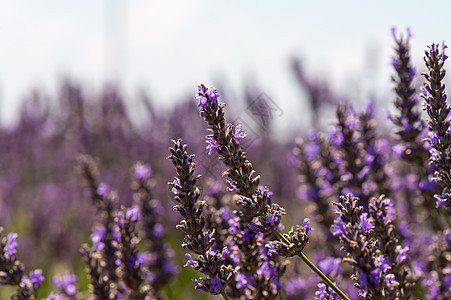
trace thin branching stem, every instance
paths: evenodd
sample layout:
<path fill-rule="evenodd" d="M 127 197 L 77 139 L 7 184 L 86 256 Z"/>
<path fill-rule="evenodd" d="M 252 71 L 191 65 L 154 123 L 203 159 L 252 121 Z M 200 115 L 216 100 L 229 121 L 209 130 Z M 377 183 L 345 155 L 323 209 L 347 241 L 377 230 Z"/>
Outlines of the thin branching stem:
<path fill-rule="evenodd" d="M 333 290 L 344 300 L 350 300 L 350 298 L 346 296 L 343 291 L 340 290 L 337 286 L 308 259 L 301 251 L 295 253 L 306 263 L 308 267 L 318 275 L 324 282 L 327 285 Z M 278 231 L 275 231 L 275 233 L 279 239 L 287 245 L 291 243 Z"/>

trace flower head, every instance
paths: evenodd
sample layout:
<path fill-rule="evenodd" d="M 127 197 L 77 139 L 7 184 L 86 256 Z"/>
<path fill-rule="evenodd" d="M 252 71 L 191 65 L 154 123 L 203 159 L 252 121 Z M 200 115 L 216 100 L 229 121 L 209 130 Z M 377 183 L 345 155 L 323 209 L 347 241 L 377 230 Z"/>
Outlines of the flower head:
<path fill-rule="evenodd" d="M 304 221 L 304 226 L 305 232 L 307 235 L 309 231 L 315 229 L 310 226 L 310 222 L 309 218 L 305 218 Z"/>
<path fill-rule="evenodd" d="M 219 149 L 215 141 L 212 137 L 208 136 L 206 142 L 208 144 L 206 148 L 208 151 L 208 155 L 211 155 L 213 151 L 214 152 L 218 152 Z"/>
<path fill-rule="evenodd" d="M 40 285 L 44 279 L 44 277 L 42 275 L 42 269 L 37 269 L 35 270 L 30 272 L 29 276 L 31 281 L 32 281 L 33 285 Z"/>
<path fill-rule="evenodd" d="M 126 218 L 130 219 L 131 222 L 135 223 L 139 221 L 141 214 L 140 216 L 140 211 L 138 206 L 133 206 L 131 207 L 126 209 L 126 210 L 125 214 Z"/>
<path fill-rule="evenodd" d="M 144 180 L 150 178 L 150 177 L 152 173 L 151 169 L 149 165 L 140 164 L 136 166 L 134 170 L 134 177 L 139 180 Z"/>
<path fill-rule="evenodd" d="M 273 242 L 272 241 L 268 241 L 265 245 L 265 249 L 266 248 L 268 249 L 267 254 L 267 255 L 271 256 L 273 255 L 277 255 L 277 250 Z"/>
<path fill-rule="evenodd" d="M 186 253 L 185 256 L 188 257 L 188 261 L 187 262 L 184 266 L 184 267 L 188 266 L 195 267 L 195 263 L 193 259 L 192 260 L 192 256 L 188 253 Z"/>
<path fill-rule="evenodd" d="M 18 244 L 16 240 L 18 236 L 18 234 L 16 233 L 8 233 L 7 238 L 7 243 L 5 247 L 5 251 L 8 256 L 8 257 L 12 257 L 15 253 L 16 252 L 15 248 L 19 245 Z"/>
<path fill-rule="evenodd" d="M 69 272 L 62 276 L 54 276 L 52 280 L 53 284 L 59 289 L 64 290 L 65 293 L 70 296 L 74 296 L 76 293 L 76 289 L 75 284 L 77 280 L 77 276 Z"/>
<path fill-rule="evenodd" d="M 97 190 L 96 189 L 97 194 L 99 194 L 101 196 L 105 196 L 106 192 L 108 191 L 109 187 L 107 184 L 102 182 L 102 183 L 99 184 Z"/>
<path fill-rule="evenodd" d="M 235 131 L 234 136 L 237 142 L 238 143 L 239 143 L 241 139 L 245 138 L 247 135 L 243 132 L 241 132 L 241 127 L 242 125 L 240 124 L 235 127 Z"/>
<path fill-rule="evenodd" d="M 370 219 L 367 218 L 368 214 L 369 213 L 363 213 L 360 217 L 360 225 L 367 234 L 372 228 L 373 230 L 374 226 Z"/>
<path fill-rule="evenodd" d="M 44 300 L 61 300 L 61 297 L 57 295 L 55 295 L 52 291 L 47 298 L 43 299 Z"/>
<path fill-rule="evenodd" d="M 208 101 L 206 97 L 203 96 L 199 96 L 197 97 L 199 101 L 198 107 L 200 107 L 204 108 L 204 109 L 208 107 Z"/>
<path fill-rule="evenodd" d="M 333 225 L 332 226 L 332 234 L 336 236 L 340 236 L 340 237 L 344 235 L 346 229 L 345 228 L 344 224 L 342 220 L 338 218 L 338 219 L 335 220 Z"/>
<path fill-rule="evenodd" d="M 277 217 L 273 214 L 269 214 L 266 219 L 266 224 L 269 224 L 274 225 L 274 223 L 278 221 Z"/>
<path fill-rule="evenodd" d="M 211 288 L 214 292 L 218 292 L 223 286 L 222 286 L 220 281 L 218 277 L 219 276 L 214 276 L 216 277 L 211 278 Z"/>
<path fill-rule="evenodd" d="M 219 93 L 217 89 L 213 87 L 209 87 L 206 93 L 206 94 L 211 101 L 215 102 L 220 97 Z"/>

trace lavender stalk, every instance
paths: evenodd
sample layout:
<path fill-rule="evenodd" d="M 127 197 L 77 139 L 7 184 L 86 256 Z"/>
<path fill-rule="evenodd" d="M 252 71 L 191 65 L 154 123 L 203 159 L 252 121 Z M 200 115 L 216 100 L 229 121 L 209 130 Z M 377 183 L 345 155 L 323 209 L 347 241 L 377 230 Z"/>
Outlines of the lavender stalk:
<path fill-rule="evenodd" d="M 193 281 L 196 285 L 196 290 L 200 289 L 213 295 L 220 294 L 226 299 L 228 299 L 225 289 L 230 282 L 235 272 L 231 265 L 225 265 L 226 255 L 230 252 L 226 246 L 221 250 L 212 251 L 211 247 L 214 243 L 215 230 L 203 232 L 203 229 L 206 223 L 206 217 L 203 211 L 206 205 L 205 201 L 199 201 L 200 193 L 196 183 L 200 175 L 194 176 L 195 165 L 193 162 L 194 155 L 189 155 L 187 151 L 187 146 L 180 138 L 177 142 L 173 141 L 173 148 L 170 148 L 171 155 L 168 157 L 176 167 L 177 175 L 173 181 L 169 183 L 173 188 L 174 200 L 179 204 L 173 207 L 185 218 L 176 227 L 186 233 L 182 247 L 190 250 L 199 256 L 194 259 L 187 253 L 186 255 L 189 259 L 185 266 L 190 266 L 195 270 L 203 273 L 207 276 L 199 280 L 195 278 Z"/>
<path fill-rule="evenodd" d="M 430 151 L 431 155 L 429 161 L 436 166 L 438 170 L 434 174 L 433 180 L 437 181 L 443 188 L 442 193 L 434 196 L 437 200 L 436 207 L 443 206 L 447 208 L 449 214 L 451 214 L 451 178 L 449 174 L 451 169 L 451 136 L 449 115 L 451 110 L 450 106 L 446 102 L 447 96 L 445 92 L 445 86 L 442 81 L 446 74 L 446 72 L 443 66 L 448 57 L 445 54 L 446 45 L 443 42 L 441 46 L 434 44 L 428 46 L 429 50 L 426 50 L 424 59 L 428 72 L 422 73 L 426 80 L 423 84 L 421 97 L 424 97 L 424 107 L 429 117 L 427 121 L 429 131 L 428 136 L 425 140 L 433 147 Z"/>
<path fill-rule="evenodd" d="M 253 220 L 248 226 L 253 230 L 268 234 L 275 233 L 281 241 L 270 242 L 268 247 L 279 255 L 290 256 L 297 255 L 331 288 L 344 299 L 349 299 L 340 289 L 317 268 L 312 264 L 302 252 L 308 241 L 308 232 L 311 228 L 308 219 L 304 222 L 304 226 L 293 227 L 288 235 L 283 235 L 277 230 L 285 210 L 276 203 L 271 203 L 267 188 L 259 189 L 260 176 L 256 174 L 239 141 L 246 136 L 241 132 L 239 124 L 236 128 L 233 124 L 225 124 L 224 111 L 225 104 L 218 101 L 219 94 L 216 88 L 207 88 L 201 84 L 198 88 L 199 109 L 201 117 L 208 123 L 210 133 L 207 137 L 208 149 L 210 153 L 214 151 L 219 153 L 220 159 L 228 169 L 222 174 L 228 176 L 227 184 L 230 191 L 236 192 L 239 196 L 237 203 L 240 209 L 239 214 Z"/>

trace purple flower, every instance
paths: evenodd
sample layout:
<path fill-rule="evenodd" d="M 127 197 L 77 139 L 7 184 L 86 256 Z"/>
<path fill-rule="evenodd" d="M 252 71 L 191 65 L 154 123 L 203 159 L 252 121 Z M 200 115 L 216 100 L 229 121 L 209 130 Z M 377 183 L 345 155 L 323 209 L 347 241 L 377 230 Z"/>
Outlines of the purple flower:
<path fill-rule="evenodd" d="M 338 236 L 342 237 L 344 235 L 345 231 L 346 230 L 342 220 L 341 219 L 337 219 L 334 222 L 333 226 L 332 224 L 332 234 L 336 236 L 338 235 Z"/>
<path fill-rule="evenodd" d="M 438 183 L 430 181 L 427 179 L 422 179 L 419 184 L 420 189 L 423 191 L 430 191 L 436 188 Z"/>
<path fill-rule="evenodd" d="M 195 263 L 190 254 L 188 253 L 186 253 L 185 256 L 188 257 L 188 261 L 187 262 L 184 266 L 184 267 L 189 266 L 193 267 L 193 268 L 195 267 Z"/>
<path fill-rule="evenodd" d="M 257 224 L 251 223 L 247 226 L 251 229 L 251 230 L 255 232 L 259 232 L 260 230 L 259 226 L 255 225 Z"/>
<path fill-rule="evenodd" d="M 321 282 L 317 284 L 318 289 L 319 290 L 315 292 L 315 299 L 321 300 L 332 299 L 341 299 L 335 292 L 328 287 L 327 286 L 326 284 Z M 336 284 L 335 281 L 334 284 Z"/>
<path fill-rule="evenodd" d="M 138 206 L 133 206 L 131 207 L 126 209 L 125 215 L 131 222 L 136 223 L 140 218 L 140 211 Z"/>
<path fill-rule="evenodd" d="M 412 129 L 412 127 L 407 119 L 403 118 L 402 117 L 401 123 L 403 127 L 406 131 L 408 131 Z"/>
<path fill-rule="evenodd" d="M 445 61 L 448 57 L 449 56 L 445 55 L 445 49 L 448 48 L 445 44 L 445 41 L 443 41 L 442 44 L 442 50 L 441 48 L 442 52 L 442 60 Z"/>
<path fill-rule="evenodd" d="M 61 297 L 57 295 L 56 295 L 52 292 L 51 292 L 48 297 L 43 299 L 44 300 L 61 300 Z"/>
<path fill-rule="evenodd" d="M 53 284 L 59 289 L 64 290 L 65 293 L 70 296 L 74 296 L 76 293 L 76 289 L 75 284 L 77 280 L 77 276 L 69 272 L 62 276 L 54 276 L 52 280 Z"/>
<path fill-rule="evenodd" d="M 397 157 L 401 157 L 404 153 L 404 148 L 403 144 L 397 144 L 395 145 L 394 145 L 392 149 L 395 156 Z"/>
<path fill-rule="evenodd" d="M 228 249 L 228 247 L 224 247 L 222 250 L 221 256 L 223 261 L 225 260 L 227 254 L 231 253 L 230 252 Z"/>
<path fill-rule="evenodd" d="M 160 223 L 156 223 L 153 228 L 153 232 L 154 236 L 159 237 L 161 237 L 163 233 L 163 231 L 164 229 L 162 224 Z"/>
<path fill-rule="evenodd" d="M 204 239 L 204 243 L 207 244 L 208 244 L 210 237 L 209 238 L 209 234 L 210 233 L 206 232 L 203 239 Z"/>
<path fill-rule="evenodd" d="M 218 292 L 223 286 L 222 286 L 218 277 L 218 276 L 213 277 L 215 278 L 211 278 L 211 288 L 214 292 Z"/>
<path fill-rule="evenodd" d="M 441 195 L 437 194 L 435 194 L 434 197 L 435 198 L 437 199 L 435 208 L 437 208 L 441 205 L 446 206 L 446 202 L 442 197 Z"/>
<path fill-rule="evenodd" d="M 323 273 L 328 274 L 333 273 L 340 274 L 343 270 L 340 265 L 341 261 L 341 258 L 328 257 L 318 262 L 318 266 L 321 270 Z"/>
<path fill-rule="evenodd" d="M 218 152 L 218 150 L 219 150 L 217 145 L 213 138 L 208 136 L 206 142 L 208 144 L 206 148 L 209 152 L 208 151 L 208 155 L 211 155 L 213 151 L 214 152 Z"/>
<path fill-rule="evenodd" d="M 422 93 L 420 94 L 424 97 L 428 97 L 429 95 L 429 93 L 427 89 L 425 88 L 427 87 L 421 86 L 420 89 Z"/>
<path fill-rule="evenodd" d="M 91 235 L 90 234 L 90 238 L 93 243 L 93 250 L 95 251 L 103 249 L 105 245 L 102 241 L 105 235 L 106 230 L 104 226 L 96 226 L 91 230 L 93 231 Z"/>
<path fill-rule="evenodd" d="M 341 131 L 335 132 L 331 131 L 329 132 L 329 136 L 330 142 L 334 145 L 339 146 L 343 143 L 344 139 L 343 133 Z"/>
<path fill-rule="evenodd" d="M 214 102 L 220 97 L 219 93 L 217 89 L 213 87 L 209 87 L 206 93 L 206 94 L 210 100 Z"/>
<path fill-rule="evenodd" d="M 236 187 L 235 183 L 228 180 L 226 182 L 227 188 L 229 191 L 233 191 L 237 188 Z"/>
<path fill-rule="evenodd" d="M 18 236 L 18 234 L 16 233 L 8 233 L 7 238 L 7 243 L 5 247 L 5 251 L 8 256 L 8 257 L 12 257 L 15 253 L 16 250 L 15 249 L 18 245 L 17 241 L 16 240 Z"/>
<path fill-rule="evenodd" d="M 245 138 L 246 136 L 247 135 L 243 132 L 241 132 L 241 126 L 243 125 L 239 124 L 241 125 L 237 125 L 235 129 L 234 137 L 235 137 L 237 143 L 239 143 L 241 139 Z"/>
<path fill-rule="evenodd" d="M 180 192 L 175 186 L 175 185 L 179 185 L 179 183 L 177 179 L 174 179 L 172 182 L 173 188 L 172 186 L 171 192 L 175 195 L 179 194 Z"/>
<path fill-rule="evenodd" d="M 152 173 L 151 169 L 149 165 L 137 165 L 135 168 L 134 173 L 134 177 L 139 180 L 144 180 L 150 178 L 150 177 Z"/>
<path fill-rule="evenodd" d="M 30 272 L 29 276 L 31 281 L 32 281 L 33 285 L 40 285 L 44 279 L 44 277 L 42 275 L 42 269 L 37 269 L 35 270 Z"/>
<path fill-rule="evenodd" d="M 103 182 L 99 184 L 97 190 L 96 189 L 97 194 L 101 195 L 99 196 L 104 196 L 108 190 L 109 188 L 109 187 L 105 182 L 104 184 Z"/>
<path fill-rule="evenodd" d="M 131 268 L 134 268 L 139 265 L 139 263 L 138 258 L 136 254 L 132 254 L 132 256 L 131 254 L 127 261 L 127 266 Z"/>
<path fill-rule="evenodd" d="M 198 107 L 200 107 L 204 108 L 204 109 L 208 107 L 208 101 L 206 97 L 202 96 L 198 96 L 197 98 L 199 101 Z"/>
<path fill-rule="evenodd" d="M 277 217 L 273 214 L 268 214 L 267 218 L 266 219 L 266 224 L 274 225 L 274 223 L 278 221 Z"/>
<path fill-rule="evenodd" d="M 375 268 L 377 269 L 373 269 L 370 273 L 370 276 L 371 282 L 376 283 L 374 284 L 378 284 L 380 280 L 380 268 Z"/>
<path fill-rule="evenodd" d="M 253 235 L 253 231 L 254 231 L 251 226 L 248 227 L 252 230 L 246 229 L 245 228 L 242 232 L 242 240 L 246 242 L 250 241 L 252 239 Z M 251 223 L 252 224 L 248 224 L 251 225 L 255 226 L 255 230 L 259 231 L 258 230 L 258 226 L 257 228 L 256 225 Z"/>
<path fill-rule="evenodd" d="M 451 229 L 446 229 L 445 231 L 444 229 L 442 236 L 443 240 L 448 241 L 446 242 L 451 243 Z"/>
<path fill-rule="evenodd" d="M 409 27 L 406 28 L 408 39 L 412 38 L 413 34 L 412 35 L 411 28 Z"/>
<path fill-rule="evenodd" d="M 242 273 L 237 273 L 235 277 L 236 283 L 237 281 L 236 288 L 240 289 L 246 287 L 250 285 L 253 285 L 253 281 L 251 276 L 250 275 L 246 275 Z"/>
<path fill-rule="evenodd" d="M 385 277 L 385 279 L 386 283 L 390 283 L 394 281 L 395 281 L 395 275 L 393 274 L 387 274 Z"/>
<path fill-rule="evenodd" d="M 363 213 L 360 217 L 360 225 L 367 234 L 374 226 L 371 221 L 371 220 L 367 218 L 368 214 L 369 213 Z"/>
<path fill-rule="evenodd" d="M 147 265 L 154 259 L 152 253 L 148 252 L 141 252 L 143 253 L 138 253 L 136 257 L 137 257 L 137 261 L 139 265 L 140 266 Z"/>
<path fill-rule="evenodd" d="M 196 278 L 193 278 L 192 280 L 195 284 L 196 285 L 195 289 L 197 290 L 202 289 L 203 285 L 202 287 L 202 283 L 201 285 Z"/>
<path fill-rule="evenodd" d="M 310 226 L 310 222 L 309 218 L 305 218 L 304 221 L 304 229 L 306 234 L 309 234 L 307 233 L 311 230 L 313 230 L 315 229 Z"/>
<path fill-rule="evenodd" d="M 363 286 L 363 287 L 368 285 L 367 276 L 366 278 L 366 273 L 360 269 L 359 268 L 358 273 L 359 277 L 357 282 L 362 286 Z"/>
<path fill-rule="evenodd" d="M 391 65 L 396 68 L 397 64 L 397 58 L 395 56 L 391 56 Z"/>
<path fill-rule="evenodd" d="M 393 39 L 397 40 L 395 39 L 397 39 L 396 32 L 396 27 L 391 27 L 391 32 Z"/>
<path fill-rule="evenodd" d="M 238 230 L 239 222 L 234 218 L 230 218 L 228 221 L 228 225 L 230 226 L 229 228 L 229 232 L 233 234 L 236 234 L 238 232 L 237 228 Z"/>
<path fill-rule="evenodd" d="M 267 255 L 271 256 L 273 255 L 277 255 L 277 249 L 275 247 L 274 243 L 272 241 L 268 241 L 265 245 L 266 248 L 268 249 L 267 254 Z"/>
<path fill-rule="evenodd" d="M 389 269 L 391 269 L 390 262 L 389 258 L 381 254 L 377 259 L 377 263 L 379 264 L 382 271 L 384 272 Z"/>
<path fill-rule="evenodd" d="M 436 131 L 432 131 L 428 132 L 428 135 L 431 140 L 432 143 L 434 144 L 438 144 L 440 139 L 440 137 Z"/>
<path fill-rule="evenodd" d="M 396 260 L 397 263 L 400 264 L 406 260 L 410 258 L 407 254 L 407 251 L 410 249 L 406 246 L 404 247 L 398 246 L 398 248 L 396 250 L 397 253 Z"/>

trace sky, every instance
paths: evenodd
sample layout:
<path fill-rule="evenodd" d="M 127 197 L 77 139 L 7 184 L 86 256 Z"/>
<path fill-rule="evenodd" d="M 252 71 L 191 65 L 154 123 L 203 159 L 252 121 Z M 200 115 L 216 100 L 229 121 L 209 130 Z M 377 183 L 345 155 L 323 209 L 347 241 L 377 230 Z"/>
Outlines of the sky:
<path fill-rule="evenodd" d="M 64 76 L 78 80 L 87 90 L 99 91 L 106 82 L 118 83 L 132 106 L 140 90 L 147 90 L 162 108 L 176 104 L 172 100 L 196 92 L 196 86 L 201 82 L 209 86 L 224 82 L 238 93 L 242 92 L 246 84 L 254 83 L 285 111 L 284 120 L 299 119 L 299 112 L 306 107 L 299 103 L 300 92 L 289 69 L 290 58 L 297 57 L 301 59 L 307 71 L 312 77 L 328 81 L 338 93 L 353 92 L 363 98 L 372 93 L 378 93 L 387 97 L 391 96 L 390 76 L 392 71 L 389 63 L 393 45 L 390 28 L 394 26 L 402 33 L 409 26 L 413 32 L 412 53 L 418 69 L 422 70 L 421 60 L 427 43 L 451 40 L 451 1 L 434 1 L 433 7 L 424 1 L 261 1 L 208 1 L 82 0 L 72 1 L 50 0 L 0 0 L 0 122 L 13 122 L 20 103 L 32 88 L 44 89 L 51 95 L 56 93 L 58 84 Z"/>

